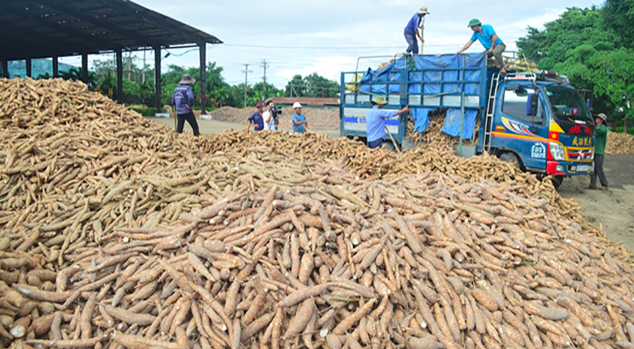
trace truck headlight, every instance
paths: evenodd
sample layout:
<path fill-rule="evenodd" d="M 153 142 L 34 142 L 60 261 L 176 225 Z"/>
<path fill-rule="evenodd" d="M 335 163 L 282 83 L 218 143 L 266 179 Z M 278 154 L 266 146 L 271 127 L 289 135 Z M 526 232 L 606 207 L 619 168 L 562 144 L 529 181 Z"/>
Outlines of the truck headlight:
<path fill-rule="evenodd" d="M 562 161 L 565 160 L 565 150 L 563 146 L 561 144 L 553 142 L 550 142 L 549 146 L 550 150 L 550 153 L 554 160 L 558 161 Z"/>

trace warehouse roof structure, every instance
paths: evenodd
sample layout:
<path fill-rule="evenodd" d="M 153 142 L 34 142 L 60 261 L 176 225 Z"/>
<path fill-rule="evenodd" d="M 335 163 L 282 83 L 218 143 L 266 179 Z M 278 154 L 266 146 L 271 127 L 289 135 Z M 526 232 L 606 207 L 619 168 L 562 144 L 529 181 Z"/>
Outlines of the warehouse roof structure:
<path fill-rule="evenodd" d="M 3 74 L 7 73 L 7 62 L 13 60 L 26 60 L 53 57 L 53 70 L 56 75 L 57 57 L 82 55 L 84 72 L 87 77 L 87 55 L 114 52 L 118 54 L 119 64 L 122 52 L 151 48 L 156 51 L 155 56 L 156 71 L 160 78 L 160 50 L 166 48 L 200 46 L 201 70 L 201 82 L 205 82 L 202 74 L 206 59 L 205 44 L 222 44 L 218 38 L 164 15 L 127 0 L 16 0 L 2 2 L 0 14 L 0 38 L 3 48 L 0 52 Z M 31 73 L 27 64 L 27 76 Z"/>

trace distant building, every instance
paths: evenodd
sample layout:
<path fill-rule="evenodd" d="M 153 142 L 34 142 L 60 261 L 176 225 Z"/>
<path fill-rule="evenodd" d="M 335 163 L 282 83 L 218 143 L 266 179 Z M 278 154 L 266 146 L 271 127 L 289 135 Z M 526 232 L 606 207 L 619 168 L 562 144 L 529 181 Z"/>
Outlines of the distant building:
<path fill-rule="evenodd" d="M 340 104 L 339 98 L 327 98 L 305 97 L 273 97 L 271 98 L 277 107 L 283 108 L 292 107 L 293 103 L 297 102 L 301 103 L 303 108 L 316 109 L 332 109 L 339 108 Z"/>
<path fill-rule="evenodd" d="M 37 78 L 41 76 L 46 76 L 47 73 L 49 77 L 53 78 L 53 74 L 52 59 L 33 59 L 31 65 L 32 63 L 32 77 Z M 12 78 L 18 76 L 26 79 L 26 60 L 20 60 L 16 61 L 8 61 L 8 67 L 9 77 Z M 59 62 L 59 72 L 66 72 L 72 69 L 78 69 L 80 68 L 70 65 Z"/>

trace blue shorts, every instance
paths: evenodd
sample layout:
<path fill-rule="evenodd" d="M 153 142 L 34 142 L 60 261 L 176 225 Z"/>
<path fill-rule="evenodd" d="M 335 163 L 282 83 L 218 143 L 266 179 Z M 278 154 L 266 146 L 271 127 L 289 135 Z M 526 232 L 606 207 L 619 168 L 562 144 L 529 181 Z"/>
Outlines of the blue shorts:
<path fill-rule="evenodd" d="M 384 139 L 377 139 L 379 140 L 372 141 L 367 143 L 367 146 L 371 149 L 380 148 L 382 146 L 383 140 Z"/>

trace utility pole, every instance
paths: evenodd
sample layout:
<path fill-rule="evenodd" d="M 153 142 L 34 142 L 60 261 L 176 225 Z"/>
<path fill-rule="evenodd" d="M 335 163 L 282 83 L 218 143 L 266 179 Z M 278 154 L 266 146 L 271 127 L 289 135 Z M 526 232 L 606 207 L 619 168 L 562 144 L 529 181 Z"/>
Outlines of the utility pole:
<path fill-rule="evenodd" d="M 268 66 L 268 65 L 265 59 L 264 58 L 260 66 L 263 67 L 263 100 L 266 100 L 266 70 Z"/>
<path fill-rule="evenodd" d="M 248 73 L 253 71 L 247 69 L 250 64 L 242 64 L 245 66 L 245 70 L 242 71 L 245 73 L 245 77 L 244 96 L 244 108 L 246 108 L 247 104 L 247 93 Z"/>

